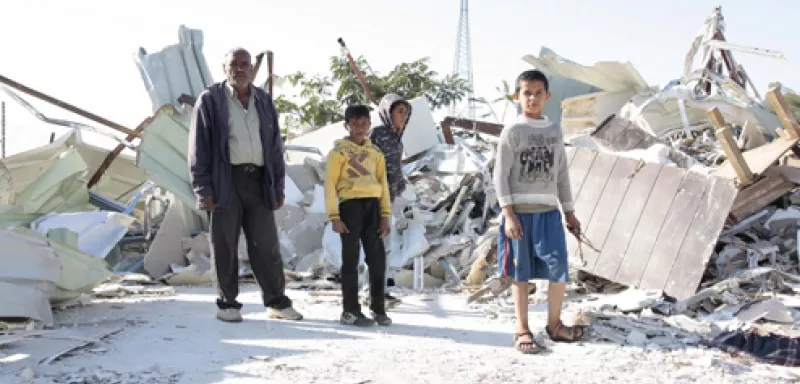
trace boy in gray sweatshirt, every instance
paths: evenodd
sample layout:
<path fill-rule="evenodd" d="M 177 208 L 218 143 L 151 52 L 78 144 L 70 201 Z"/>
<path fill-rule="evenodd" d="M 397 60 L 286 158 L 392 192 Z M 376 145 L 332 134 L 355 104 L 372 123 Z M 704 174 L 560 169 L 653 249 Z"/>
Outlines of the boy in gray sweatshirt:
<path fill-rule="evenodd" d="M 514 279 L 512 287 L 517 319 L 514 341 L 515 348 L 522 353 L 537 353 L 543 349 L 533 338 L 528 322 L 528 281 L 534 279 L 549 279 L 547 332 L 553 341 L 578 341 L 586 332 L 584 327 L 566 327 L 561 320 L 561 312 L 568 275 L 568 253 L 560 206 L 570 232 L 579 233 L 580 224 L 575 215 L 562 131 L 557 123 L 551 122 L 542 113 L 543 106 L 550 97 L 548 78 L 539 70 L 528 70 L 519 75 L 516 84 L 514 98 L 520 104 L 522 111 L 516 122 L 504 128 L 500 136 L 494 168 L 493 180 L 502 212 L 501 228 L 498 237 L 498 263 L 500 275 Z"/>

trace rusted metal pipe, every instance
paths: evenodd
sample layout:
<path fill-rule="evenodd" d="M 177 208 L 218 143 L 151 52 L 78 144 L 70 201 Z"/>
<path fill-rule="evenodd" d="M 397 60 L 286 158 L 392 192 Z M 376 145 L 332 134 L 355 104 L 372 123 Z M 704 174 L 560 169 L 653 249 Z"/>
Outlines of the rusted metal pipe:
<path fill-rule="evenodd" d="M 274 55 L 272 51 L 267 51 L 267 58 L 268 80 L 268 91 L 270 96 L 274 98 L 273 94 L 274 86 Z"/>
<path fill-rule="evenodd" d="M 138 134 L 133 130 L 114 122 L 77 107 L 16 82 L 4 76 L 0 75 L 0 83 L 32 96 L 40 99 L 79 115 L 120 132 L 138 137 Z"/>
<path fill-rule="evenodd" d="M 340 38 L 337 40 L 341 47 L 342 53 L 344 53 L 355 73 L 362 86 L 368 97 L 372 103 L 377 104 L 373 95 L 361 73 L 349 50 L 346 46 L 342 38 Z"/>
<path fill-rule="evenodd" d="M 114 161 L 126 147 L 124 144 L 120 143 L 106 157 L 97 169 L 87 184 L 87 188 L 91 189 L 95 185 L 99 182 L 100 179 Z M 141 136 L 141 131 L 153 121 L 158 112 L 158 111 L 152 116 L 147 118 L 139 124 L 135 130 L 129 135 L 125 137 L 126 142 L 130 142 L 136 138 Z M 170 109 L 174 110 L 174 108 L 171 104 L 167 104 L 159 109 Z"/>

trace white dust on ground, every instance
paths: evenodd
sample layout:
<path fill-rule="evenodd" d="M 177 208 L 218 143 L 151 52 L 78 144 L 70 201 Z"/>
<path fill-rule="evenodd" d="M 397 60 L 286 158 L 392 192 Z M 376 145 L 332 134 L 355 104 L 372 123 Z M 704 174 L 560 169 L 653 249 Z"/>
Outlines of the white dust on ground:
<path fill-rule="evenodd" d="M 541 355 L 523 355 L 512 348 L 513 319 L 507 306 L 499 316 L 488 316 L 480 310 L 468 308 L 464 294 L 431 294 L 405 297 L 403 303 L 390 312 L 394 326 L 363 329 L 343 326 L 338 323 L 341 302 L 337 296 L 313 297 L 306 292 L 294 291 L 288 293 L 306 319 L 299 322 L 269 320 L 260 304 L 260 297 L 256 286 L 243 286 L 239 299 L 243 304 L 244 323 L 226 324 L 215 319 L 215 295 L 210 287 L 177 289 L 177 294 L 170 296 L 98 300 L 88 306 L 68 310 L 57 314 L 58 321 L 76 324 L 123 318 L 130 321 L 123 331 L 104 340 L 101 345 L 79 351 L 38 369 L 34 383 L 315 383 L 505 383 L 604 383 L 612 380 L 637 383 L 716 383 L 785 382 L 785 375 L 766 365 L 743 363 L 715 350 L 695 346 L 676 351 L 630 347 L 592 340 L 579 344 L 548 344 L 551 350 Z M 535 331 L 543 329 L 545 321 L 544 305 L 532 307 L 531 325 Z"/>

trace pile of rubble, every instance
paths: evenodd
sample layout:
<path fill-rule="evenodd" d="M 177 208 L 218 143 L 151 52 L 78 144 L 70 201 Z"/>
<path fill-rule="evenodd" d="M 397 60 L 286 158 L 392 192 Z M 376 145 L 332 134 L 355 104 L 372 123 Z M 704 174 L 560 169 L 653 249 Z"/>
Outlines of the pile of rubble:
<path fill-rule="evenodd" d="M 629 63 L 605 62 L 586 67 L 560 57 L 545 47 L 539 57 L 525 56 L 524 60 L 548 74 L 554 97 L 544 113 L 561 121 L 568 143 L 569 167 L 577 213 L 590 244 L 568 239 L 571 260 L 581 259 L 570 290 L 570 307 L 580 321 L 592 321 L 595 336 L 624 344 L 670 348 L 709 341 L 761 321 L 786 325 L 769 328 L 784 334 L 800 320 L 798 249 L 800 162 L 797 146 L 800 129 L 794 114 L 800 111 L 800 97 L 776 82 L 763 102 L 743 68 L 734 62 L 732 51 L 781 56 L 774 52 L 726 43 L 721 10 L 716 8 L 691 46 L 682 77 L 659 89 L 649 86 Z M 202 32 L 181 27 L 181 43 L 151 54 L 141 49 L 136 61 L 153 104 L 153 115 L 132 131 L 91 114 L 95 121 L 129 134 L 112 153 L 82 144 L 79 133 L 85 126 L 53 119 L 45 120 L 77 128 L 59 141 L 0 161 L 1 221 L 7 222 L 0 239 L 16 250 L 2 255 L 5 267 L 0 274 L 0 318 L 28 318 L 47 325 L 53 321 L 48 304 L 91 291 L 100 296 L 162 291 L 150 289 L 156 280 L 172 285 L 211 283 L 211 273 L 206 214 L 196 210 L 186 162 L 192 101 L 213 79 L 202 55 Z M 417 290 L 442 287 L 469 291 L 469 301 L 483 309 L 509 307 L 508 280 L 497 277 L 495 240 L 499 229 L 499 209 L 491 182 L 495 145 L 502 125 L 450 117 L 436 125 L 425 97 L 410 100 L 414 112 L 402 138 L 406 149 L 404 172 L 410 186 L 394 205 L 388 252 L 389 269 L 397 286 Z M 334 289 L 341 260 L 339 237 L 332 230 L 324 210 L 325 155 L 345 132 L 340 122 L 289 139 L 286 144 L 287 176 L 285 205 L 276 215 L 286 273 L 292 288 Z M 43 99 L 49 97 L 0 77 L 7 86 Z M 243 237 L 239 248 L 243 279 L 249 275 Z M 112 273 L 147 272 L 142 276 L 108 279 Z M 137 159 L 118 155 L 125 148 L 136 148 Z M 702 53 L 701 68 L 692 70 L 696 54 Z M 534 299 L 541 299 L 546 289 L 540 286 Z"/>

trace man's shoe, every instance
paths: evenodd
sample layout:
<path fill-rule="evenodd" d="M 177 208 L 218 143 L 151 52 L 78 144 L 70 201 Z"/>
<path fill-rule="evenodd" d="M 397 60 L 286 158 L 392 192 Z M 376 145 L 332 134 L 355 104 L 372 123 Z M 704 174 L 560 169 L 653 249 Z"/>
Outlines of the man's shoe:
<path fill-rule="evenodd" d="M 386 310 L 392 309 L 401 303 L 401 299 L 395 297 L 388 293 L 384 293 L 384 306 Z M 368 294 L 367 296 L 363 297 L 361 301 L 361 304 L 366 307 L 371 307 L 371 300 Z"/>
<path fill-rule="evenodd" d="M 292 307 L 288 307 L 280 310 L 273 308 L 268 308 L 268 317 L 272 319 L 280 319 L 287 320 L 298 321 L 303 319 L 303 315 L 301 314 Z"/>
<path fill-rule="evenodd" d="M 363 313 L 357 313 L 343 312 L 340 318 L 340 323 L 344 325 L 351 325 L 361 327 L 369 327 L 374 325 L 375 321 L 366 317 Z"/>
<path fill-rule="evenodd" d="M 243 320 L 239 310 L 234 308 L 227 308 L 225 309 L 218 309 L 216 316 L 216 318 L 224 322 L 242 322 Z"/>
<path fill-rule="evenodd" d="M 392 324 L 392 321 L 390 317 L 389 317 L 384 313 L 377 313 L 373 310 L 371 314 L 375 322 L 379 325 L 384 326 L 388 326 Z"/>

